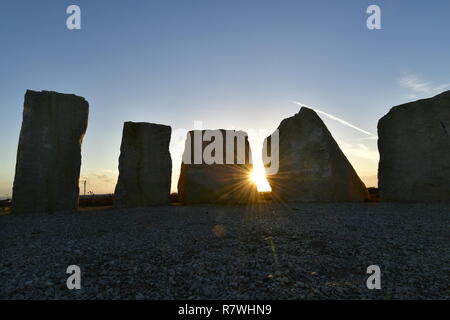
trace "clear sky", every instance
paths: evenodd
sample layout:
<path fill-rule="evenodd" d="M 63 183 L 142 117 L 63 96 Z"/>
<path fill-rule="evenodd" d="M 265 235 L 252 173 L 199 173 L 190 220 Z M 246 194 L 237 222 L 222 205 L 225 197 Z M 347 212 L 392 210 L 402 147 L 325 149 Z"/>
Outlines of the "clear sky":
<path fill-rule="evenodd" d="M 82 178 L 88 179 L 88 189 L 98 193 L 114 192 L 123 121 L 143 121 L 170 125 L 174 130 L 178 128 L 193 129 L 195 120 L 202 120 L 204 128 L 247 129 L 273 131 L 282 119 L 293 115 L 301 108 L 292 101 L 297 101 L 332 115 L 375 135 L 377 122 L 392 106 L 436 94 L 450 88 L 450 1 L 371 1 L 355 0 L 331 1 L 197 0 L 183 1 L 149 0 L 119 1 L 42 0 L 38 1 L 0 0 L 0 198 L 11 194 L 18 139 L 21 123 L 24 93 L 28 89 L 72 93 L 85 97 L 90 103 L 89 127 L 82 148 Z M 367 186 L 376 186 L 378 155 L 375 138 L 321 114 L 319 114 Z M 66 8 L 72 4 L 81 6 L 81 30 L 67 30 L 66 25 Z M 381 30 L 369 30 L 366 26 L 366 9 L 372 3 L 381 7 Z M 184 140 L 178 139 L 171 142 L 174 173 L 171 187 L 175 191 Z M 253 153 L 259 155 L 261 146 L 252 141 Z"/>

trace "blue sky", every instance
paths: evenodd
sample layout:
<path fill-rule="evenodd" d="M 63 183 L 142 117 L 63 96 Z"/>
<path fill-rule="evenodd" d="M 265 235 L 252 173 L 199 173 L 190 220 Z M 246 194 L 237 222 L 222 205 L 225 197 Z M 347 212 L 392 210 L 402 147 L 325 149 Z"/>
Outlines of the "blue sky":
<path fill-rule="evenodd" d="M 76 1 L 40 1 L 0 0 L 0 7 L 0 151 L 0 197 L 11 194 L 24 94 L 27 89 L 73 93 L 85 97 L 90 103 L 89 127 L 83 144 L 82 178 L 88 178 L 88 188 L 97 193 L 112 192 L 115 185 L 123 121 L 141 121 L 166 124 L 176 128 L 192 129 L 196 120 L 202 120 L 204 128 L 225 128 L 274 130 L 281 120 L 298 112 L 299 106 L 291 102 L 298 101 L 333 115 L 376 135 L 377 121 L 394 105 L 434 95 L 450 88 L 450 42 L 447 37 L 450 27 L 450 2 L 445 0 L 423 1 L 261 1 L 214 0 L 208 1 Z M 367 186 L 376 185 L 377 153 L 376 140 L 341 123 L 320 115 Z M 366 8 L 371 4 L 380 5 L 382 15 L 382 30 L 368 30 L 366 26 Z M 82 30 L 66 29 L 66 8 L 72 4 L 80 5 Z M 174 169 L 173 184 L 176 184 L 183 142 L 181 138 L 171 144 Z M 260 145 L 253 145 L 253 154 L 260 154 Z"/>

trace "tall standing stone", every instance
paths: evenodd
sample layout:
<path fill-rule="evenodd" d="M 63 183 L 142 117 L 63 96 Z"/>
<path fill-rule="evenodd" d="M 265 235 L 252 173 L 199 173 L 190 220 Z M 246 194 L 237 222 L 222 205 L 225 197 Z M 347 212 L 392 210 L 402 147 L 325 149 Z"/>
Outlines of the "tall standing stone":
<path fill-rule="evenodd" d="M 16 169 L 13 190 L 13 197 L 12 208 L 14 212 L 43 212 L 69 210 L 77 210 L 79 194 L 79 178 L 81 162 L 81 144 L 87 128 L 89 107 L 88 102 L 82 97 L 70 94 L 64 94 L 48 91 L 39 92 L 27 90 L 25 97 L 22 126 L 20 134 L 17 156 Z"/>
<path fill-rule="evenodd" d="M 222 130 L 195 130 L 188 132 L 186 142 L 178 185 L 178 192 L 181 204 L 245 204 L 254 203 L 257 199 L 258 193 L 255 183 L 249 178 L 253 168 L 250 148 L 247 135 L 244 131 Z"/>
<path fill-rule="evenodd" d="M 368 198 L 368 192 L 365 186 L 321 119 L 312 109 L 302 107 L 299 113 L 282 121 L 278 128 L 279 142 L 279 148 L 272 148 L 272 159 L 274 156 L 273 152 L 279 152 L 279 169 L 277 173 L 267 176 L 274 199 L 284 202 L 360 202 Z"/>
<path fill-rule="evenodd" d="M 415 202 L 450 202 L 450 90 L 432 98 L 419 100 L 394 107 L 383 117 L 378 122 L 378 145 L 380 156 L 378 177 L 379 179 L 380 197 L 382 201 Z"/>
<path fill-rule="evenodd" d="M 119 175 L 114 196 L 114 205 L 117 207 L 143 207 L 157 205 L 167 204 L 169 201 L 171 182 L 172 163 L 169 148 L 171 134 L 171 130 L 170 126 L 148 123 L 144 123 L 124 122 L 123 132 L 119 162 Z"/>

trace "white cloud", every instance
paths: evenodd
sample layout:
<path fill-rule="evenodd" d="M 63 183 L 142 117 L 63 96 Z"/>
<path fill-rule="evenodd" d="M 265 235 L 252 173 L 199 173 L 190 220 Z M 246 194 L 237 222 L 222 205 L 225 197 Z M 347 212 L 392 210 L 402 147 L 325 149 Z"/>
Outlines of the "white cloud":
<path fill-rule="evenodd" d="M 86 183 L 87 191 L 91 191 L 96 194 L 100 194 L 113 193 L 118 176 L 118 170 L 100 169 L 102 170 L 94 171 L 82 172 L 79 179 L 80 183 L 80 191 L 84 193 L 84 180 Z"/>
<path fill-rule="evenodd" d="M 361 138 L 358 140 L 377 140 L 378 138 L 378 136 L 371 136 L 367 137 Z"/>
<path fill-rule="evenodd" d="M 348 156 L 353 157 L 354 157 L 366 160 L 374 161 L 377 163 L 379 159 L 379 154 L 377 150 L 375 149 L 370 148 L 366 145 L 362 143 L 351 144 L 349 143 L 340 143 L 342 151 Z"/>
<path fill-rule="evenodd" d="M 399 82 L 400 86 L 410 91 L 411 93 L 410 97 L 415 98 L 419 96 L 430 96 L 435 95 L 450 88 L 450 83 L 439 84 L 429 81 L 425 81 L 420 75 L 414 74 L 405 75 L 400 78 Z"/>

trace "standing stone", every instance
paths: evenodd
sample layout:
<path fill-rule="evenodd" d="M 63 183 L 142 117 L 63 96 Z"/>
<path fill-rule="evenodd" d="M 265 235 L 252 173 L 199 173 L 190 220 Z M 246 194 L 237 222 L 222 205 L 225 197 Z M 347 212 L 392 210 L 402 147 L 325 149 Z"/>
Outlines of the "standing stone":
<path fill-rule="evenodd" d="M 380 156 L 378 177 L 379 179 L 380 197 L 382 201 L 407 202 L 450 202 L 450 90 L 431 98 L 416 101 L 394 107 L 378 122 L 378 145 Z"/>
<path fill-rule="evenodd" d="M 275 200 L 286 202 L 361 202 L 368 198 L 368 192 L 365 186 L 321 119 L 312 109 L 302 107 L 299 113 L 282 121 L 278 128 L 279 140 L 279 148 L 272 148 L 272 153 L 279 151 L 279 169 L 277 173 L 267 176 Z M 266 146 L 267 141 L 263 144 Z"/>
<path fill-rule="evenodd" d="M 169 201 L 171 182 L 172 163 L 169 148 L 171 133 L 171 126 L 149 123 L 124 122 L 120 156 L 119 159 L 119 175 L 114 196 L 114 205 L 117 207 L 143 207 L 157 205 L 167 204 Z"/>
<path fill-rule="evenodd" d="M 221 130 L 195 130 L 188 132 L 186 142 L 178 185 L 178 192 L 181 204 L 246 204 L 256 202 L 258 194 L 255 183 L 251 181 L 250 176 L 253 168 L 252 164 L 251 152 L 246 132 L 241 131 L 219 129 Z"/>
<path fill-rule="evenodd" d="M 70 94 L 64 94 L 48 91 L 39 92 L 27 90 L 25 97 L 22 126 L 20 134 L 13 191 L 13 200 L 12 207 L 13 211 L 18 213 L 27 212 L 46 212 L 78 209 L 79 187 L 79 178 L 81 162 L 81 144 L 87 128 L 89 107 L 88 102 L 82 97 Z"/>

